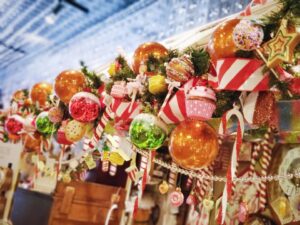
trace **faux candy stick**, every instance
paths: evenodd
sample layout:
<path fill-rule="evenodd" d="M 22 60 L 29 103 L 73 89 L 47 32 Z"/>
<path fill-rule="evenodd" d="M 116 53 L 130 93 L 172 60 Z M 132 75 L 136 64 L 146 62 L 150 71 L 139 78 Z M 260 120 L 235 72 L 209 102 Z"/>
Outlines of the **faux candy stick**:
<path fill-rule="evenodd" d="M 169 182 L 169 187 L 172 188 L 176 187 L 177 179 L 177 174 L 178 176 L 177 172 L 176 172 L 172 170 L 171 170 L 169 175 L 168 184 Z M 172 162 L 172 167 L 177 167 L 175 162 Z"/>

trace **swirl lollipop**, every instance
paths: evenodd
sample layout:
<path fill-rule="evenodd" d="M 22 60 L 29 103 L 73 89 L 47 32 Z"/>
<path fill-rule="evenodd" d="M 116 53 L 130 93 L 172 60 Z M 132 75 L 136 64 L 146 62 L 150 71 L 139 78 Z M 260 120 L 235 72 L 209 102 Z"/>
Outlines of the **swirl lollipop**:
<path fill-rule="evenodd" d="M 177 207 L 181 206 L 183 204 L 184 200 L 184 196 L 180 189 L 181 188 L 177 188 L 176 190 L 171 193 L 169 197 L 170 203 L 172 206 Z"/>

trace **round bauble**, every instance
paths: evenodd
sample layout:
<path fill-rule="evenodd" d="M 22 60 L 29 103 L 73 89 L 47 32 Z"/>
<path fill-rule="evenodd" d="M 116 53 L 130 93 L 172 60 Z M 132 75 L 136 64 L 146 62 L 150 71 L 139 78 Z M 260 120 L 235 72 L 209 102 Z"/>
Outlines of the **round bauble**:
<path fill-rule="evenodd" d="M 133 67 L 133 71 L 137 74 L 139 74 L 140 66 L 147 61 L 149 56 L 151 55 L 155 57 L 157 59 L 168 56 L 168 50 L 162 45 L 156 42 L 148 42 L 139 46 L 135 51 L 133 58 L 134 58 Z M 152 75 L 155 73 L 153 72 L 146 72 L 147 75 Z"/>
<path fill-rule="evenodd" d="M 57 131 L 56 138 L 57 143 L 64 145 L 70 145 L 74 142 L 70 142 L 66 137 L 65 130 L 62 128 L 61 128 Z"/>
<path fill-rule="evenodd" d="M 25 119 L 18 115 L 12 115 L 7 118 L 5 122 L 5 127 L 6 131 L 10 134 L 12 134 L 16 135 L 23 130 L 24 126 Z"/>
<path fill-rule="evenodd" d="M 210 55 L 212 62 L 214 63 L 219 59 L 223 58 L 234 57 L 236 52 L 238 49 L 235 44 L 233 40 L 233 31 L 235 27 L 240 21 L 239 19 L 232 19 L 224 22 L 215 29 L 209 42 L 207 48 L 207 50 Z"/>
<path fill-rule="evenodd" d="M 72 120 L 68 122 L 65 128 L 65 131 L 66 139 L 71 142 L 75 142 L 79 141 L 84 137 L 86 130 L 86 124 L 75 120 Z"/>
<path fill-rule="evenodd" d="M 169 79 L 176 81 L 183 83 L 189 80 L 194 74 L 195 73 L 193 64 L 190 58 L 190 56 L 186 55 L 184 55 L 178 58 L 173 58 L 166 66 L 166 72 Z"/>
<path fill-rule="evenodd" d="M 48 114 L 49 120 L 53 123 L 58 123 L 62 121 L 64 114 L 62 110 L 58 107 L 53 107 L 49 110 Z"/>
<path fill-rule="evenodd" d="M 162 194 L 166 194 L 168 192 L 169 188 L 169 186 L 167 182 L 165 181 L 163 181 L 159 186 L 159 192 Z"/>
<path fill-rule="evenodd" d="M 68 70 L 61 73 L 56 77 L 54 87 L 56 95 L 58 96 L 61 101 L 67 104 L 69 102 L 73 95 L 83 90 L 83 89 L 86 85 L 85 77 L 83 73 L 79 71 L 72 70 Z"/>
<path fill-rule="evenodd" d="M 212 163 L 215 159 L 218 153 L 218 140 L 216 131 L 210 126 L 206 123 L 201 121 L 193 120 L 188 120 L 180 123 L 172 132 L 170 137 L 169 148 L 170 153 L 173 160 L 180 166 L 187 169 L 199 169 L 203 167 L 207 166 Z"/>
<path fill-rule="evenodd" d="M 90 93 L 86 92 L 79 92 L 72 97 L 69 103 L 69 112 L 70 114 L 75 120 L 86 123 L 89 122 L 94 121 L 98 116 L 100 108 L 100 103 L 98 98 L 94 95 Z"/>
<path fill-rule="evenodd" d="M 54 133 L 56 131 L 56 127 L 55 127 L 54 123 L 51 122 L 48 116 L 48 112 L 41 112 L 36 119 L 35 124 L 37 131 L 38 131 L 43 134 L 48 135 Z"/>
<path fill-rule="evenodd" d="M 151 76 L 148 81 L 149 83 L 149 84 L 148 88 L 150 93 L 154 95 L 158 95 L 166 92 L 168 88 L 167 83 L 166 85 L 165 77 L 161 75 L 153 75 L 155 76 Z"/>
<path fill-rule="evenodd" d="M 251 51 L 259 48 L 263 40 L 264 35 L 262 27 L 259 25 L 255 24 L 249 20 L 241 20 L 235 27 L 233 31 L 233 40 L 236 47 L 242 50 L 247 51 Z"/>
<path fill-rule="evenodd" d="M 33 103 L 33 104 L 37 105 L 42 108 L 47 106 L 47 103 L 49 95 L 52 94 L 53 89 L 51 84 L 50 84 L 46 82 L 39 82 L 33 86 L 30 92 L 30 97 Z"/>
<path fill-rule="evenodd" d="M 131 123 L 129 130 L 130 139 L 132 143 L 141 149 L 148 149 L 150 150 L 159 148 L 164 142 L 167 136 L 167 128 L 165 124 L 155 116 L 151 114 L 146 113 L 142 113 L 135 117 Z"/>

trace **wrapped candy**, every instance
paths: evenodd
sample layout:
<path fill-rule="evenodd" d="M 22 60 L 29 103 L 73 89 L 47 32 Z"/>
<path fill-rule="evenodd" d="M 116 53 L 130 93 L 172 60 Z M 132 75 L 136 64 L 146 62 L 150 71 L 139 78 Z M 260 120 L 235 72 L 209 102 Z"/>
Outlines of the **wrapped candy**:
<path fill-rule="evenodd" d="M 48 114 L 49 120 L 53 123 L 58 123 L 62 121 L 64 114 L 62 110 L 58 107 L 53 107 L 49 110 Z"/>
<path fill-rule="evenodd" d="M 90 122 L 94 120 L 98 117 L 100 108 L 100 103 L 98 98 L 94 95 L 90 93 L 86 92 L 79 92 L 72 97 L 69 103 L 69 111 L 71 116 L 77 121 L 85 123 Z"/>
<path fill-rule="evenodd" d="M 165 124 L 152 114 L 142 113 L 135 117 L 130 126 L 129 134 L 130 136 L 131 142 L 139 148 L 142 149 L 156 149 L 160 147 L 164 142 L 167 136 L 167 128 Z"/>
<path fill-rule="evenodd" d="M 8 133 L 13 134 L 17 134 L 21 131 L 23 130 L 25 120 L 22 117 L 18 115 L 13 115 L 9 117 L 8 117 L 5 123 L 5 128 Z"/>
<path fill-rule="evenodd" d="M 65 128 L 65 131 L 66 139 L 71 142 L 75 142 L 79 141 L 84 137 L 86 130 L 86 124 L 75 120 L 72 120 L 68 122 Z"/>
<path fill-rule="evenodd" d="M 177 81 L 182 83 L 188 81 L 194 74 L 195 73 L 193 64 L 189 56 L 188 55 L 184 55 L 178 58 L 173 58 L 166 66 L 166 71 L 168 78 L 170 78 L 172 80 Z"/>
<path fill-rule="evenodd" d="M 249 51 L 254 50 L 259 48 L 263 40 L 264 35 L 262 27 L 248 20 L 241 20 L 235 27 L 233 31 L 233 40 L 235 45 L 240 49 L 245 51 Z"/>
<path fill-rule="evenodd" d="M 196 86 L 192 88 L 188 91 L 186 103 L 187 115 L 188 118 L 203 120 L 207 120 L 211 118 L 214 111 L 215 111 L 216 107 L 216 96 L 213 90 L 207 87 L 203 86 Z"/>
<path fill-rule="evenodd" d="M 55 126 L 50 120 L 48 116 L 48 112 L 41 112 L 36 119 L 35 123 L 36 127 L 36 128 L 40 133 L 48 135 L 54 133 L 56 131 L 56 127 Z"/>

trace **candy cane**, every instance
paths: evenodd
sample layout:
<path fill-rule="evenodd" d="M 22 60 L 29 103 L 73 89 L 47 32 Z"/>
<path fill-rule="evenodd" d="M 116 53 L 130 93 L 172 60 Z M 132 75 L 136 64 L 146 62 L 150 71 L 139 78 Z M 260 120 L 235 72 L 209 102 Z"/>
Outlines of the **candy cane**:
<path fill-rule="evenodd" d="M 99 141 L 101 137 L 105 127 L 109 121 L 109 120 L 114 118 L 114 113 L 112 112 L 110 107 L 106 107 L 106 109 L 103 114 L 97 126 L 93 136 L 89 143 L 89 147 L 93 150 Z"/>
<path fill-rule="evenodd" d="M 176 172 L 172 170 L 170 172 L 168 181 L 170 189 L 171 188 L 175 188 L 177 181 L 177 172 Z M 172 167 L 176 167 L 176 163 L 174 162 L 172 162 Z"/>
<path fill-rule="evenodd" d="M 270 127 L 267 132 L 264 136 L 265 140 L 261 143 L 263 151 L 261 161 L 262 161 L 261 166 L 262 166 L 262 170 L 261 172 L 263 177 L 267 176 L 267 171 L 270 164 L 272 151 L 272 142 L 273 144 L 272 130 Z M 264 210 L 267 200 L 267 193 L 266 195 L 267 184 L 266 180 L 264 180 L 259 183 L 259 208 L 260 210 Z"/>
<path fill-rule="evenodd" d="M 198 195 L 200 201 L 202 201 L 204 198 L 208 188 L 210 184 L 210 182 L 207 178 L 206 180 L 205 177 L 208 177 L 212 176 L 213 172 L 213 163 L 207 167 L 201 169 L 198 173 L 202 176 L 204 176 L 204 178 L 201 180 L 198 179 L 196 183 L 196 188 Z"/>
<path fill-rule="evenodd" d="M 237 134 L 236 139 L 234 143 L 232 154 L 230 167 L 228 168 L 226 176 L 227 180 L 224 189 L 222 197 L 222 201 L 218 216 L 218 223 L 220 224 L 224 224 L 228 199 L 230 199 L 232 195 L 233 180 L 236 178 L 237 162 L 239 155 L 243 136 L 244 130 L 244 121 L 243 116 L 236 106 L 234 106 L 234 108 L 230 110 L 223 115 L 219 129 L 219 134 L 224 135 L 226 130 L 227 125 L 227 121 L 232 118 L 230 117 L 236 116 L 238 120 L 237 127 Z"/>
<path fill-rule="evenodd" d="M 193 182 L 193 178 L 190 176 L 189 176 L 186 183 L 186 188 L 190 188 L 191 187 Z"/>

